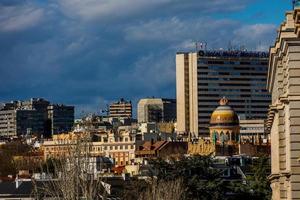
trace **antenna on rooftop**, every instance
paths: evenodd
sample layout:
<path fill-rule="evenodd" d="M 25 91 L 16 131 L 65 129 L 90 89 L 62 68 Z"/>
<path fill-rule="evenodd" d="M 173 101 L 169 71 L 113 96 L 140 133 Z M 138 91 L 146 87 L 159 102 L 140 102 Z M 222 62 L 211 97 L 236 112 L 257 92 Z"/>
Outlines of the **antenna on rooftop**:
<path fill-rule="evenodd" d="M 196 42 L 195 44 L 196 52 L 198 52 L 200 50 L 206 50 L 207 48 L 207 42 Z"/>

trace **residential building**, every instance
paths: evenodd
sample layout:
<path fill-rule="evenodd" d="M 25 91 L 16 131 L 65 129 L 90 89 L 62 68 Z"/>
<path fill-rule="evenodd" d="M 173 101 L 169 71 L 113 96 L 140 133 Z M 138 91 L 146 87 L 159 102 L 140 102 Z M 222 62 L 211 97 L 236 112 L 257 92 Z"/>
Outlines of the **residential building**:
<path fill-rule="evenodd" d="M 176 100 L 172 99 L 158 98 L 150 98 L 146 99 L 141 99 L 138 103 L 137 113 L 138 121 L 139 123 L 150 122 L 169 122 L 176 121 Z"/>
<path fill-rule="evenodd" d="M 74 106 L 68 106 L 56 104 L 48 106 L 48 122 L 50 125 L 50 130 L 52 135 L 55 134 L 71 131 L 73 127 L 74 123 Z"/>
<path fill-rule="evenodd" d="M 74 133 L 62 134 L 54 135 L 52 140 L 45 140 L 42 145 L 42 149 L 44 153 L 44 159 L 52 157 L 59 157 L 68 156 L 71 148 L 79 144 L 77 143 L 80 138 L 91 139 L 86 141 L 86 142 L 90 147 L 87 153 L 88 153 L 93 157 L 105 156 L 114 160 L 114 164 L 118 166 L 123 166 L 131 163 L 131 162 L 135 157 L 134 153 L 136 148 L 135 141 L 135 135 L 127 131 L 122 131 L 117 134 L 111 132 L 101 131 L 103 132 L 89 133 Z"/>
<path fill-rule="evenodd" d="M 152 158 L 171 159 L 169 158 L 177 159 L 182 158 L 186 153 L 187 155 L 188 147 L 188 143 L 186 142 L 180 142 L 160 141 L 155 142 L 151 141 L 147 141 L 136 150 L 136 157 L 139 158 Z"/>
<path fill-rule="evenodd" d="M 132 105 L 131 101 L 127 101 L 122 98 L 121 97 L 120 101 L 110 104 L 109 109 L 109 116 L 113 118 L 132 118 Z"/>
<path fill-rule="evenodd" d="M 27 101 L 13 101 L 5 104 L 1 106 L 0 113 L 0 136 L 4 137 L 8 137 L 24 135 L 28 134 L 41 135 L 48 135 L 51 133 L 55 133 L 58 131 L 52 131 L 62 129 L 66 131 L 70 130 L 72 128 L 74 119 L 74 107 L 57 105 L 50 105 L 50 102 L 45 100 L 41 98 L 33 98 Z"/>
<path fill-rule="evenodd" d="M 277 37 L 274 45 L 270 50 L 270 58 L 268 76 L 268 89 L 272 95 L 272 102 L 268 116 L 267 127 L 271 134 L 272 145 L 271 156 L 272 169 L 270 178 L 272 191 L 272 200 L 286 199 L 291 200 L 300 199 L 300 163 L 299 161 L 300 153 L 300 69 L 300 8 L 299 1 L 296 2 L 299 4 L 295 4 L 295 9 L 286 13 L 286 18 L 279 28 Z"/>
<path fill-rule="evenodd" d="M 196 136 L 208 135 L 208 130 L 210 115 L 217 105 L 218 100 L 225 96 L 230 99 L 230 105 L 234 108 L 238 115 L 243 115 L 247 119 L 262 119 L 266 118 L 269 104 L 271 99 L 266 87 L 268 57 L 268 53 L 262 52 L 235 51 L 225 50 L 214 51 L 202 50 L 198 52 L 179 52 L 176 56 L 176 80 L 177 102 L 177 132 L 184 135 L 192 134 Z"/>
<path fill-rule="evenodd" d="M 146 123 L 139 123 L 139 127 L 138 130 L 136 137 L 137 143 L 137 145 L 141 145 L 143 142 L 148 141 L 159 141 L 157 140 L 166 141 L 175 141 L 177 137 L 176 133 L 174 131 L 174 124 L 172 123 L 163 123 L 150 122 Z"/>
<path fill-rule="evenodd" d="M 15 101 L 5 104 L 0 111 L 0 136 L 8 137 L 21 135 L 32 134 L 44 134 L 46 126 L 47 114 L 47 107 L 49 104 L 49 102 L 43 99 L 33 98 L 28 101 Z"/>
<path fill-rule="evenodd" d="M 257 119 L 253 119 L 249 120 L 240 120 L 240 132 L 241 142 L 250 142 L 255 144 L 264 143 L 269 143 L 270 141 L 270 135 L 266 133 L 265 128 L 265 120 L 260 119 L 256 120 Z"/>

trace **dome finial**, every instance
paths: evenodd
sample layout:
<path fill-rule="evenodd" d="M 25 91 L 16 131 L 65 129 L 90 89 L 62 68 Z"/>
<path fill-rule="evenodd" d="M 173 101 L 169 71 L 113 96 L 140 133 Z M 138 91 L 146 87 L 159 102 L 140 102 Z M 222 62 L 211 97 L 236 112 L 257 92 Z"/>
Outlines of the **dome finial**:
<path fill-rule="evenodd" d="M 223 106 L 227 105 L 228 103 L 228 99 L 224 96 L 219 102 L 220 105 Z"/>

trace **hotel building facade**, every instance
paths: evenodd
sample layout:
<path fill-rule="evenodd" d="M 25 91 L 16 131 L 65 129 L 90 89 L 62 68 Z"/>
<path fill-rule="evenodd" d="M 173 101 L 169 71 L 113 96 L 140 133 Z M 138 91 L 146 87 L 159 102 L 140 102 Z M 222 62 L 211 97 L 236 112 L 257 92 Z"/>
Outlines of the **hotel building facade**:
<path fill-rule="evenodd" d="M 177 132 L 180 134 L 190 135 L 192 137 L 207 136 L 209 132 L 208 128 L 210 116 L 217 105 L 217 102 L 224 96 L 230 100 L 229 104 L 237 113 L 245 119 L 265 119 L 271 99 L 266 87 L 266 81 L 268 66 L 268 53 L 262 52 L 232 51 L 200 51 L 198 52 L 191 52 L 177 53 L 176 58 L 176 81 L 177 103 Z"/>

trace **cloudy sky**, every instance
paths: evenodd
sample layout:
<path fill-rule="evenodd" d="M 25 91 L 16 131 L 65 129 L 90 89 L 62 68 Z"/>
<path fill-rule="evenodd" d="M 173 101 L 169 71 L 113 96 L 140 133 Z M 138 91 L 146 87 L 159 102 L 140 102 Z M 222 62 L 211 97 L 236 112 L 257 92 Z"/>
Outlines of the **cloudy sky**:
<path fill-rule="evenodd" d="M 177 51 L 193 50 L 195 41 L 207 41 L 209 49 L 227 48 L 229 43 L 235 46 L 245 46 L 250 50 L 267 50 L 274 40 L 277 28 L 284 18 L 285 11 L 291 9 L 291 1 L 287 0 L 0 0 L 0 101 L 23 100 L 33 97 L 42 97 L 54 102 L 75 105 L 78 117 L 82 112 L 97 112 L 108 103 L 123 97 L 135 102 L 140 98 L 153 96 L 175 98 L 175 55 Z"/>

